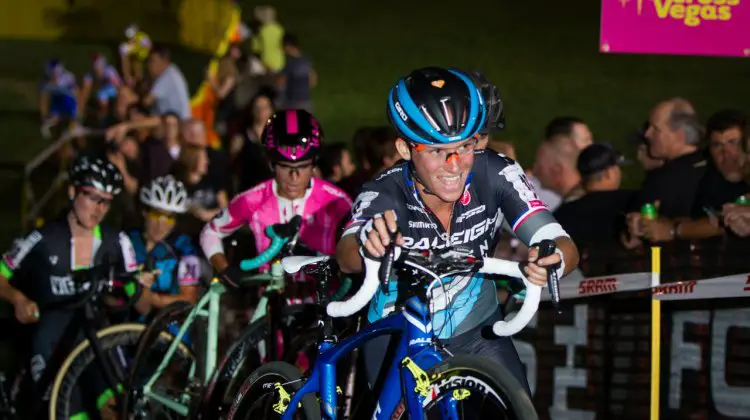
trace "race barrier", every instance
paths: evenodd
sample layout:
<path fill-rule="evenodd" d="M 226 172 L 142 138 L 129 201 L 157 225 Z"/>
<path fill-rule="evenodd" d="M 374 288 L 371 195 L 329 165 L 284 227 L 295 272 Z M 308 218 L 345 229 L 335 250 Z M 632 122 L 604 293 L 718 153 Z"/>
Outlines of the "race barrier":
<path fill-rule="evenodd" d="M 584 276 L 579 270 L 561 281 L 561 314 L 548 303 L 543 303 L 537 316 L 528 328 L 513 338 L 517 349 L 526 367 L 535 405 L 542 419 L 729 419 L 750 418 L 750 299 L 750 272 L 699 279 L 684 278 L 679 281 L 659 284 L 662 263 L 680 261 L 672 255 L 661 259 L 657 247 L 651 271 L 599 276 Z M 745 266 L 750 269 L 750 253 L 744 253 Z M 676 278 L 675 267 L 669 267 L 671 281 Z M 727 248 L 720 247 L 711 253 L 729 252 Z M 694 252 L 690 258 L 696 258 L 696 248 L 689 248 Z"/>

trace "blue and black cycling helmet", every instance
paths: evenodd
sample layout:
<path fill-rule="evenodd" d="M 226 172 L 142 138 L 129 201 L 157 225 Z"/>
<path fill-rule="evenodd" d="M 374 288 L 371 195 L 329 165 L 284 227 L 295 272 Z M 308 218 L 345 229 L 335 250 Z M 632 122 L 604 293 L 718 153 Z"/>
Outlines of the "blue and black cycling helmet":
<path fill-rule="evenodd" d="M 403 139 L 411 142 L 429 145 L 451 144 L 471 138 L 484 127 L 486 118 L 486 108 L 483 99 L 471 78 L 461 70 L 430 67 L 416 70 L 406 77 L 399 80 L 390 91 L 387 108 L 388 117 Z"/>
<path fill-rule="evenodd" d="M 505 123 L 504 106 L 497 87 L 493 84 L 481 73 L 475 70 L 468 70 L 466 73 L 471 77 L 484 100 L 486 109 L 487 116 L 484 127 L 479 132 L 479 134 L 488 134 L 501 131 L 505 128 Z"/>

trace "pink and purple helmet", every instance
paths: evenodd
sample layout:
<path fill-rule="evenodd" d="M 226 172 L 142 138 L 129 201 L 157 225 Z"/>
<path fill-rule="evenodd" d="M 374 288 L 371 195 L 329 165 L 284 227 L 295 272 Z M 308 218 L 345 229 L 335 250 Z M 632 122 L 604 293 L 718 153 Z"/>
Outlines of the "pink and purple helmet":
<path fill-rule="evenodd" d="M 294 162 L 310 159 L 314 159 L 318 156 L 323 140 L 323 130 L 316 118 L 305 110 L 291 109 L 277 112 L 270 118 L 265 127 L 262 136 L 262 142 L 269 154 L 271 161 L 275 162 L 279 161 Z"/>

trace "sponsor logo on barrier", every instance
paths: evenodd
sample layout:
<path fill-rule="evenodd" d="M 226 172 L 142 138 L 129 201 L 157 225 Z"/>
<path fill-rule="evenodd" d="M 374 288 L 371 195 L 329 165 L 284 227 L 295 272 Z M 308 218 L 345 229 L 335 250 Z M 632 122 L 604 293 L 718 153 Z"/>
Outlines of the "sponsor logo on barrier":
<path fill-rule="evenodd" d="M 662 285 L 652 288 L 652 295 L 662 295 L 685 294 L 691 294 L 694 292 L 697 281 L 691 281 L 687 282 L 682 282 Z"/>
<path fill-rule="evenodd" d="M 609 278 L 593 279 L 586 279 L 579 282 L 578 292 L 579 296 L 584 296 L 592 294 L 608 293 L 617 292 L 617 278 L 613 277 Z"/>
<path fill-rule="evenodd" d="M 748 275 L 747 279 L 745 285 L 746 283 L 746 285 L 743 290 L 747 292 L 750 292 L 750 275 Z"/>

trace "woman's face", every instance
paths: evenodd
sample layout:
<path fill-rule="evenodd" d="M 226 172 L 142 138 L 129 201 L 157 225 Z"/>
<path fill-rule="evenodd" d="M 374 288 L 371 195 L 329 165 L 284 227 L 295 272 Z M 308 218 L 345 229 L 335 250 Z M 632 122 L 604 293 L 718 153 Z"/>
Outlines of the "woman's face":
<path fill-rule="evenodd" d="M 259 96 L 253 104 L 252 109 L 252 117 L 254 122 L 259 123 L 261 122 L 264 123 L 270 119 L 274 112 L 273 105 L 271 101 L 268 97 L 264 96 Z"/>

